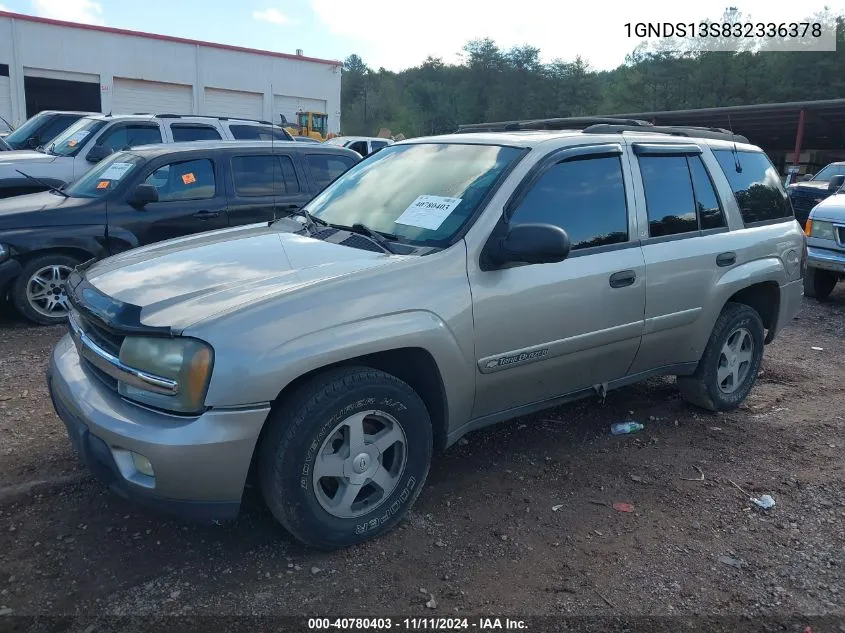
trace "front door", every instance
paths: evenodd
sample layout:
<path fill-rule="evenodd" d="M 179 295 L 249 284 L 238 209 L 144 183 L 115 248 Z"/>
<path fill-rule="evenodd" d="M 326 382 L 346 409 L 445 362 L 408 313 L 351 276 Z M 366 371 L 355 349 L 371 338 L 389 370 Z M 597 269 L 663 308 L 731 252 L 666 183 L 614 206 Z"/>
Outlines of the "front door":
<path fill-rule="evenodd" d="M 292 156 L 288 154 L 259 153 L 254 154 L 233 156 L 231 160 L 232 181 L 229 196 L 229 224 L 235 226 L 272 221 L 302 207 L 311 197 L 305 185 L 297 176 Z"/>
<path fill-rule="evenodd" d="M 159 201 L 147 204 L 139 210 L 125 203 L 121 208 L 112 210 L 110 205 L 109 222 L 110 226 L 118 225 L 134 234 L 140 246 L 186 235 L 228 227 L 226 198 L 216 175 L 214 162 L 207 158 L 169 162 L 154 167 L 138 182 L 153 185 L 158 191 Z"/>
<path fill-rule="evenodd" d="M 506 211 L 509 225 L 524 223 L 548 223 L 562 227 L 570 236 L 572 247 L 569 257 L 560 263 L 521 265 L 486 272 L 475 262 L 469 263 L 469 279 L 472 290 L 478 376 L 474 418 L 536 403 L 625 376 L 635 358 L 642 334 L 645 297 L 644 260 L 637 238 L 629 171 L 620 146 L 613 144 L 564 150 L 545 162 L 520 201 Z"/>

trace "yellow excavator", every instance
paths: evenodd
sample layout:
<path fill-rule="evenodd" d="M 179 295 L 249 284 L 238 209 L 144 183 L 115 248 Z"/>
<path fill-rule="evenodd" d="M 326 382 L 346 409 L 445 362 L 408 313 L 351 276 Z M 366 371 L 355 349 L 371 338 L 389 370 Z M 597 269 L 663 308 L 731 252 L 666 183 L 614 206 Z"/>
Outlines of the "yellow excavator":
<path fill-rule="evenodd" d="M 285 116 L 280 114 L 283 126 L 293 137 L 307 137 L 322 142 L 336 136 L 336 134 L 327 132 L 327 114 L 325 113 L 306 111 L 301 111 L 297 112 L 297 119 L 295 123 L 288 122 Z"/>

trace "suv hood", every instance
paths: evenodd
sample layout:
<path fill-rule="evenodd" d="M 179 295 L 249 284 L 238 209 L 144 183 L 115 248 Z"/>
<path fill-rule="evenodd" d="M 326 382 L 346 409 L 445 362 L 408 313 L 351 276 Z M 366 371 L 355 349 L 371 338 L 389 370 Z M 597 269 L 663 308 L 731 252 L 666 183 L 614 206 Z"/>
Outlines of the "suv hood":
<path fill-rule="evenodd" d="M 301 288 L 405 258 L 401 256 L 372 252 L 322 241 L 261 224 L 222 230 L 164 242 L 126 252 L 97 263 L 85 272 L 86 280 L 105 295 L 141 308 L 140 319 L 142 325 L 152 327 L 169 327 L 178 331 L 207 318 L 236 307 L 293 292 Z"/>
<path fill-rule="evenodd" d="M 17 165 L 26 164 L 51 163 L 60 157 L 51 154 L 47 154 L 31 150 L 12 150 L 3 153 L 0 157 L 0 168 L 8 168 L 13 164 Z"/>
<path fill-rule="evenodd" d="M 825 199 L 813 208 L 812 213 L 812 219 L 826 220 L 845 223 L 845 194 L 835 194 Z"/>
<path fill-rule="evenodd" d="M 66 197 L 46 191 L 37 193 L 15 196 L 8 198 L 0 199 L 0 230 L 17 229 L 23 229 L 48 226 L 65 226 L 77 224 L 78 220 L 70 212 L 78 208 L 101 203 L 97 199 Z M 87 216 L 87 222 L 91 221 L 91 216 Z M 103 213 L 103 223 L 105 217 Z"/>

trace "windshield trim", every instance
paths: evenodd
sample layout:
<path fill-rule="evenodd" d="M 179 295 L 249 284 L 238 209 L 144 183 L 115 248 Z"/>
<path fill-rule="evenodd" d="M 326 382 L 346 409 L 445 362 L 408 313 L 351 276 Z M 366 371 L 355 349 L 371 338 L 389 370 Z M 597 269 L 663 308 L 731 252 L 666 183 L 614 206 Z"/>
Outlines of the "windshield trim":
<path fill-rule="evenodd" d="M 428 141 L 422 142 L 411 142 L 393 143 L 378 151 L 378 155 L 395 148 L 424 145 L 478 146 L 514 149 L 519 152 L 511 163 L 506 167 L 502 171 L 479 202 L 474 211 L 454 234 L 447 239 L 441 240 L 418 240 L 407 238 L 403 236 L 398 240 L 386 237 L 387 239 L 420 249 L 431 248 L 441 250 L 447 249 L 463 239 L 486 209 L 492 199 L 505 181 L 530 152 L 532 148 L 505 143 L 449 142 Z M 312 200 L 327 190 L 359 165 L 367 161 L 368 156 L 357 163 L 316 195 Z M 319 215 L 314 217 L 321 219 Z"/>

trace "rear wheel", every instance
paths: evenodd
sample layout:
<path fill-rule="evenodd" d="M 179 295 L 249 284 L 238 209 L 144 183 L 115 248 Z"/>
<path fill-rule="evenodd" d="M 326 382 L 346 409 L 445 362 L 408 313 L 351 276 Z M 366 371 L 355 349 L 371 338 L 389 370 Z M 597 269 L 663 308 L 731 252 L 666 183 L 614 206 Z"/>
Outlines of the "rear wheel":
<path fill-rule="evenodd" d="M 61 253 L 47 253 L 31 260 L 24 265 L 20 274 L 14 282 L 10 292 L 13 303 L 18 311 L 32 322 L 43 325 L 54 325 L 66 322 L 69 306 L 64 284 L 71 272 L 81 262 L 77 258 Z"/>
<path fill-rule="evenodd" d="M 764 343 L 764 326 L 758 313 L 746 304 L 728 303 L 717 320 L 705 350 L 694 374 L 688 377 L 678 377 L 678 385 L 683 398 L 694 405 L 713 411 L 724 411 L 736 408 L 744 401 L 754 384 L 762 359 Z"/>
<path fill-rule="evenodd" d="M 838 276 L 834 273 L 814 268 L 807 267 L 803 281 L 805 296 L 825 301 L 832 292 L 838 280 Z"/>
<path fill-rule="evenodd" d="M 433 437 L 430 419 L 425 405 L 411 387 L 392 375 L 366 367 L 351 367 L 331 370 L 299 388 L 272 416 L 266 436 L 260 441 L 258 469 L 263 496 L 274 516 L 300 541 L 313 546 L 328 549 L 343 547 L 375 537 L 389 530 L 406 514 L 419 494 L 427 475 L 432 453 Z"/>

